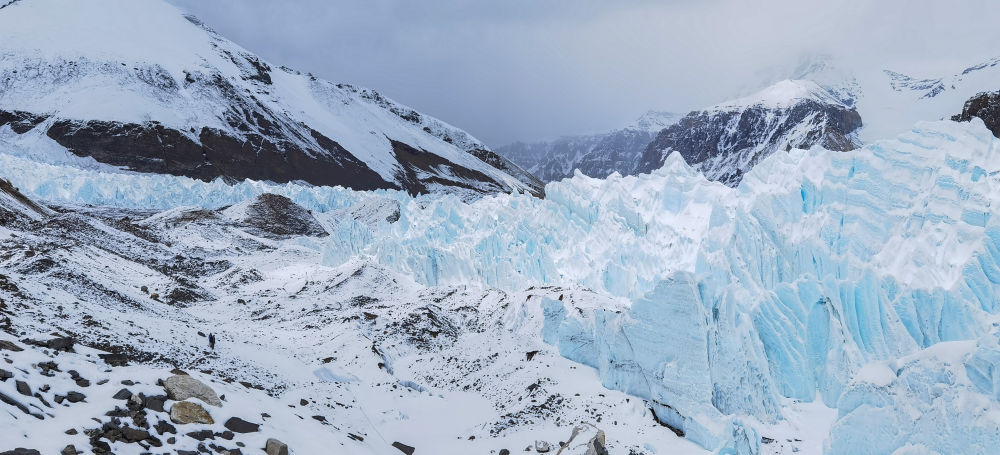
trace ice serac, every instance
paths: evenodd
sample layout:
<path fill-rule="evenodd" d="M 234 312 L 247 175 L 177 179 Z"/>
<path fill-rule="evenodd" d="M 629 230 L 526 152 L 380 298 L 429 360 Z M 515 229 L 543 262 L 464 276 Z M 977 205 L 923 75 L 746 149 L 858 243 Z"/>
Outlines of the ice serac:
<path fill-rule="evenodd" d="M 636 166 L 642 153 L 659 131 L 677 122 L 681 116 L 670 112 L 649 111 L 634 122 L 624 128 L 605 133 L 562 137 L 556 140 L 530 143 L 514 143 L 496 148 L 498 153 L 519 164 L 545 182 L 555 181 L 574 176 L 575 169 L 590 177 L 604 178 L 616 172 L 622 175 L 629 175 L 635 173 Z"/>
<path fill-rule="evenodd" d="M 75 156 L 93 158 L 97 162 L 134 171 L 192 177 L 206 181 L 221 177 L 229 181 L 249 179 L 282 183 L 297 181 L 364 190 L 392 188 L 415 194 L 438 192 L 472 195 L 516 191 L 541 194 L 541 183 L 460 129 L 395 102 L 372 90 L 327 81 L 264 61 L 163 1 L 96 0 L 88 3 L 65 0 L 40 0 L 12 3 L 0 12 L 0 134 L 27 135 L 32 142 L 42 137 Z"/>
<path fill-rule="evenodd" d="M 861 116 L 853 109 L 814 82 L 802 80 L 785 80 L 750 96 L 720 104 L 705 110 L 692 112 L 661 132 L 646 148 L 636 169 L 637 172 L 650 172 L 661 167 L 667 156 L 674 152 L 680 153 L 687 162 L 702 172 L 711 180 L 719 181 L 731 186 L 738 184 L 744 174 L 763 159 L 775 151 L 796 148 L 809 148 L 816 145 L 832 150 L 842 151 L 855 149 L 861 145 L 855 133 L 862 125 Z"/>

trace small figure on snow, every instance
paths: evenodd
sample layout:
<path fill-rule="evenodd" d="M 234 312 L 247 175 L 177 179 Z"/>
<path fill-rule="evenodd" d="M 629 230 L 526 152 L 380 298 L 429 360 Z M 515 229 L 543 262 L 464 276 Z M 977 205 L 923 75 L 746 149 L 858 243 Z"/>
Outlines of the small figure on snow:
<path fill-rule="evenodd" d="M 209 344 L 211 349 L 214 350 L 216 339 L 214 333 L 210 333 L 208 337 Z"/>

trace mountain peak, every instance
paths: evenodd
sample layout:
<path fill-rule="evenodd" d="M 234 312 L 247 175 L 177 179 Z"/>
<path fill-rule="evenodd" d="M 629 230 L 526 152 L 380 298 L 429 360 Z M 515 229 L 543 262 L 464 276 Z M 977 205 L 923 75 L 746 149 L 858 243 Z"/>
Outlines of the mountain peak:
<path fill-rule="evenodd" d="M 750 95 L 714 105 L 710 110 L 731 110 L 735 108 L 744 108 L 757 106 L 768 108 L 788 108 L 804 100 L 813 100 L 825 104 L 844 105 L 841 101 L 831 95 L 828 91 L 821 87 L 815 82 L 808 80 L 797 80 L 785 79 Z"/>
<path fill-rule="evenodd" d="M 634 130 L 645 131 L 655 133 L 677 122 L 683 115 L 673 112 L 649 110 L 632 123 L 625 128 Z"/>

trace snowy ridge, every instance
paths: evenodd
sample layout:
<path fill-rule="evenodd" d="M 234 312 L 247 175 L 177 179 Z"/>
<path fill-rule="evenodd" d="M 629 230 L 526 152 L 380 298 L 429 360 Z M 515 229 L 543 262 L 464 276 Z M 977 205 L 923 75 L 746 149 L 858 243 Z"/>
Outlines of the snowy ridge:
<path fill-rule="evenodd" d="M 838 105 L 843 104 L 841 100 L 835 97 L 829 92 L 821 87 L 815 82 L 807 80 L 783 80 L 750 95 L 721 103 L 711 107 L 706 110 L 728 110 L 758 106 L 766 108 L 778 109 L 789 108 L 803 100 L 813 100 L 823 104 L 831 104 Z"/>
<path fill-rule="evenodd" d="M 683 116 L 676 113 L 664 111 L 656 111 L 650 110 L 624 129 L 631 130 L 646 131 L 654 134 L 667 127 L 677 122 Z"/>
<path fill-rule="evenodd" d="M 537 183 L 509 162 L 483 162 L 490 149 L 465 132 L 393 101 L 371 90 L 331 83 L 285 68 L 271 65 L 164 2 L 37 0 L 12 4 L 0 14 L 0 112 L 0 126 L 7 122 L 4 115 L 22 118 L 18 134 L 38 129 L 78 156 L 92 156 L 102 162 L 144 171 L 192 176 L 206 180 L 221 175 L 281 182 L 304 180 L 316 184 L 341 184 L 361 189 L 402 188 L 415 193 L 444 190 L 482 193 L 537 189 Z M 319 165 L 330 166 L 326 172 L 309 172 Z M 411 156 L 427 152 L 433 159 Z M 294 166 L 290 175 L 282 166 Z M 315 165 L 296 164 L 300 159 Z M 162 156 L 155 152 L 163 144 Z"/>

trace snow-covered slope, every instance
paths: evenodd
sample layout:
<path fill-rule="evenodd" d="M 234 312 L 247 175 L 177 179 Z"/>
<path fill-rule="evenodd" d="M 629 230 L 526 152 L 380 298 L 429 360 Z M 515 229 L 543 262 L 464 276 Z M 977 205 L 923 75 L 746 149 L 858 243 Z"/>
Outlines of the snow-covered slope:
<path fill-rule="evenodd" d="M 972 63 L 964 68 L 942 68 L 919 75 L 909 75 L 892 68 L 872 68 L 829 56 L 813 55 L 805 58 L 792 68 L 785 70 L 776 70 L 770 78 L 765 78 L 761 84 L 766 86 L 785 78 L 809 80 L 818 84 L 847 105 L 856 108 L 865 126 L 859 132 L 859 138 L 866 142 L 890 138 L 921 120 L 945 119 L 961 112 L 964 103 L 979 92 L 1000 90 L 1000 58 L 988 58 Z"/>
<path fill-rule="evenodd" d="M 633 174 L 638 160 L 645 148 L 659 131 L 677 122 L 681 116 L 670 112 L 649 111 L 630 125 L 618 130 L 600 134 L 563 137 L 553 141 L 530 143 L 514 143 L 496 148 L 497 152 L 525 168 L 543 181 L 549 182 L 573 176 L 575 169 L 590 177 L 604 178 L 616 172 L 623 175 Z"/>
<path fill-rule="evenodd" d="M 997 211 L 1000 141 L 978 120 L 919 123 L 911 132 L 852 151 L 800 150 L 771 154 L 746 174 L 736 189 L 708 180 L 675 153 L 653 174 L 602 179 L 579 176 L 547 185 L 545 201 L 525 195 L 499 195 L 465 203 L 455 197 L 317 190 L 285 193 L 313 212 L 329 237 L 262 238 L 202 210 L 177 209 L 160 214 L 79 208 L 8 239 L 3 268 L 33 300 L 18 300 L 50 312 L 75 301 L 104 321 L 136 317 L 185 321 L 187 333 L 209 324 L 227 340 L 260 346 L 207 361 L 213 371 L 240 372 L 299 394 L 312 389 L 304 372 L 326 367 L 331 378 L 359 378 L 357 385 L 321 390 L 335 402 L 347 403 L 346 389 L 359 396 L 357 407 L 344 408 L 338 422 L 416 438 L 402 422 L 434 403 L 465 403 L 443 427 L 436 450 L 489 450 L 562 434 L 582 420 L 599 421 L 616 452 L 654 453 L 698 450 L 681 444 L 675 433 L 713 452 L 748 454 L 987 454 L 1000 444 L 1000 397 L 997 393 L 1000 245 Z M 208 183 L 176 179 L 177 194 L 160 194 L 162 176 L 107 174 L 96 176 L 74 168 L 33 166 L 9 159 L 10 179 L 27 193 L 81 202 L 114 203 L 107 188 L 128 184 L 122 205 L 203 200 L 209 209 L 222 197 L 237 198 Z M 82 320 L 40 319 L 31 311 L 9 316 L 34 334 L 69 327 L 86 337 L 113 336 Z M 177 359 L 202 365 L 173 334 L 156 330 L 145 337 Z M 431 392 L 435 399 L 378 401 L 387 384 Z M 138 289 L 144 283 L 187 308 L 151 303 Z M 271 355 L 276 347 L 294 354 L 294 367 Z M 279 326 L 290 335 L 247 339 L 245 334 L 274 333 Z M 522 361 L 538 349 L 545 367 Z M 118 343 L 136 343 L 127 336 L 114 335 Z M 368 424 L 361 410 L 380 417 Z M 653 416 L 668 427 L 647 426 Z M 23 260 L 30 245 L 37 259 Z"/>
<path fill-rule="evenodd" d="M 812 81 L 798 80 L 784 80 L 751 95 L 722 103 L 704 110 L 690 113 L 675 124 L 661 131 L 645 150 L 635 171 L 646 173 L 659 169 L 672 152 L 679 152 L 684 159 L 711 180 L 719 181 L 731 186 L 738 184 L 744 174 L 770 154 L 795 148 L 808 148 L 817 145 L 833 150 L 850 150 L 859 146 L 855 131 L 861 127 L 861 119 L 855 110 Z"/>
<path fill-rule="evenodd" d="M 33 141 L 48 139 L 76 155 L 136 171 L 183 175 L 207 180 L 218 177 L 347 186 L 356 189 L 397 188 L 413 193 L 436 192 L 485 193 L 519 191 L 541 192 L 538 181 L 461 130 L 388 99 L 371 90 L 328 82 L 264 61 L 162 1 L 90 0 L 30 0 L 11 3 L 0 11 L 0 135 L 27 134 Z"/>

